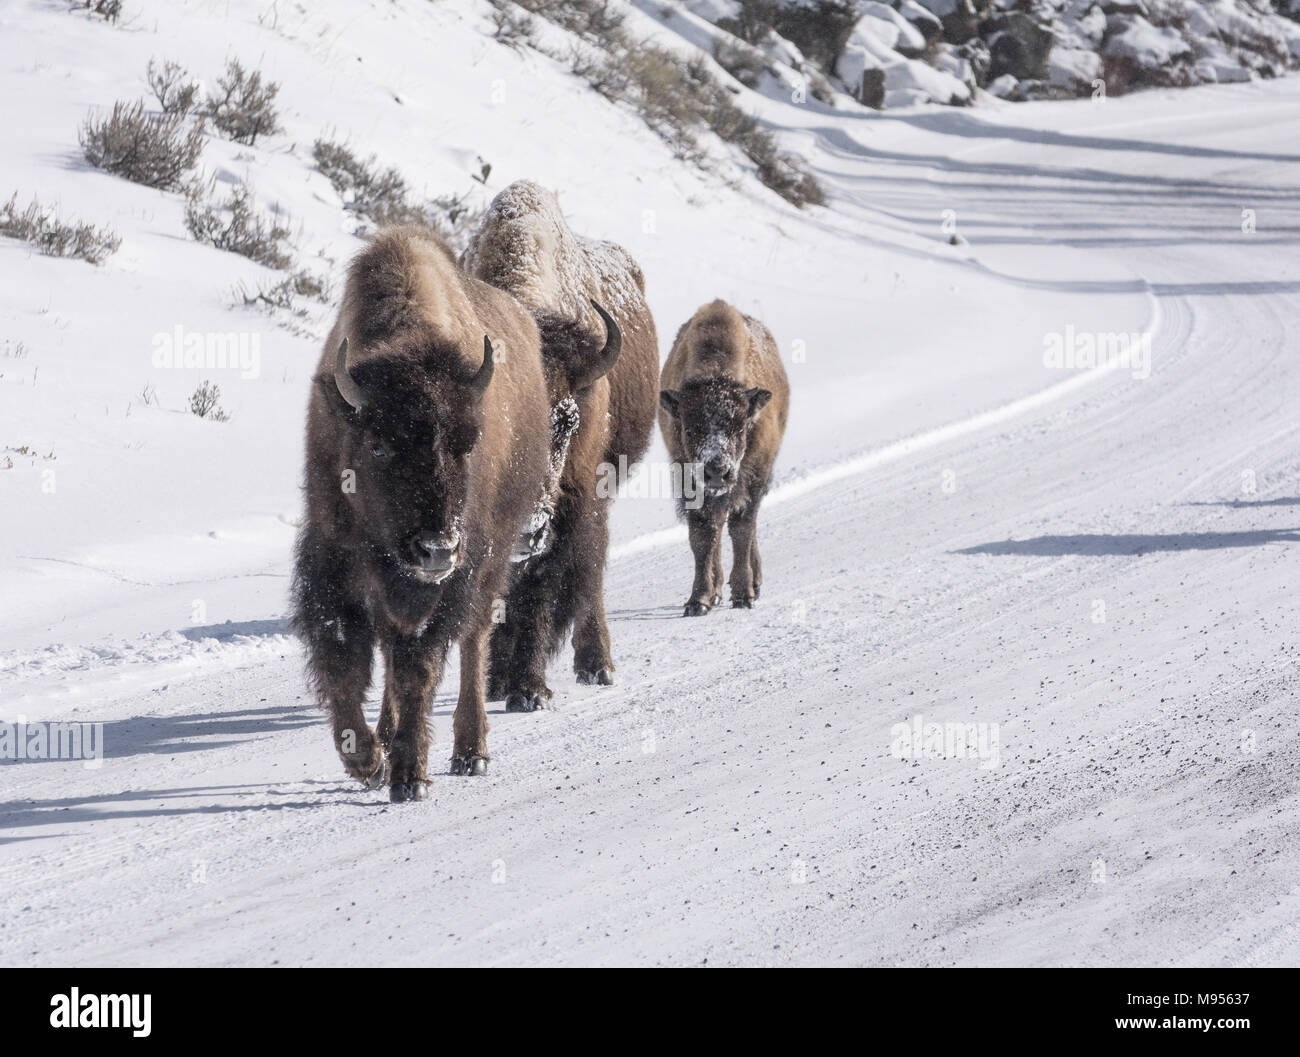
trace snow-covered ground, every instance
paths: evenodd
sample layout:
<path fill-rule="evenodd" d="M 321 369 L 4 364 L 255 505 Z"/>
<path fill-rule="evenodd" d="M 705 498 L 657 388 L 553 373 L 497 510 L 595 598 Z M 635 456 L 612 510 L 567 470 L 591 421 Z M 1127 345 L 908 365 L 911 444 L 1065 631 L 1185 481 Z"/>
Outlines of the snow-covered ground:
<path fill-rule="evenodd" d="M 1300 82 L 1285 80 L 1085 101 L 866 113 L 745 96 L 828 187 L 830 207 L 797 213 L 746 175 L 738 155 L 711 176 L 683 166 L 633 113 L 605 101 L 553 60 L 492 42 L 486 5 L 472 0 L 286 4 L 141 1 L 113 28 L 50 1 L 20 0 L 1 13 L 0 97 L 0 190 L 118 230 L 123 247 L 100 268 L 0 243 L 0 721 L 103 723 L 104 761 L 0 761 L 0 962 L 7 964 L 815 964 L 1280 964 L 1300 956 L 1295 627 L 1300 623 L 1300 427 L 1296 338 L 1300 317 Z M 682 620 L 691 560 L 667 499 L 623 498 L 616 504 L 607 590 L 619 685 L 573 686 L 566 654 L 552 668 L 556 711 L 513 716 L 490 704 L 492 771 L 480 780 L 436 775 L 427 803 L 397 806 L 346 781 L 284 622 L 290 544 L 299 514 L 302 410 L 329 308 L 296 318 L 232 306 L 231 288 L 272 277 L 263 267 L 188 239 L 180 199 L 88 168 L 75 134 L 88 109 L 143 95 L 147 60 L 172 59 L 210 80 L 233 54 L 280 82 L 285 131 L 249 149 L 211 138 L 203 164 L 221 180 L 244 179 L 293 218 L 300 260 L 337 279 L 358 243 L 310 148 L 326 132 L 400 167 L 420 192 L 490 195 L 523 176 L 557 189 L 574 230 L 624 243 L 641 263 L 664 345 L 697 305 L 718 295 L 765 319 L 786 354 L 794 404 L 775 486 L 759 521 L 766 583 L 759 608 Z M 154 367 L 155 338 L 176 328 L 257 335 L 258 376 Z M 1114 334 L 1151 335 L 1148 357 L 1104 371 L 1048 366 L 1052 349 Z M 981 724 L 983 759 L 906 756 L 899 734 L 919 722 Z M 202 421 L 185 410 L 203 377 L 219 382 L 230 422 Z M 434 768 L 449 749 L 454 670 L 437 694 Z M 668 36 L 680 22 L 635 13 L 641 27 Z"/>

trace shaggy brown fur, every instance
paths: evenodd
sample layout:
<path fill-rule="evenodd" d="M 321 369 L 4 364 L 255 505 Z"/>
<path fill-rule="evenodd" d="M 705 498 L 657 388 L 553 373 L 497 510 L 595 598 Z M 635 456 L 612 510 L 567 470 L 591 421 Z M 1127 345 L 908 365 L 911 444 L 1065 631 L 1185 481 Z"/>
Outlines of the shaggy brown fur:
<path fill-rule="evenodd" d="M 509 711 L 533 711 L 553 695 L 545 681 L 546 665 L 573 625 L 574 669 L 581 683 L 612 684 L 614 668 L 603 600 L 603 575 L 608 539 L 608 500 L 596 495 L 600 464 L 635 463 L 645 452 L 653 422 L 658 380 L 658 347 L 654 323 L 644 296 L 644 278 L 638 266 L 621 246 L 580 238 L 569 229 L 552 194 L 524 180 L 512 185 L 496 197 L 464 257 L 467 271 L 514 295 L 535 314 L 540 327 L 550 403 L 556 408 L 572 397 L 580 423 L 571 438 L 551 516 L 551 548 L 520 565 L 507 604 L 505 622 L 494 630 L 491 647 L 489 694 L 505 696 Z M 588 370 L 604 345 L 608 331 L 591 305 L 592 299 L 608 310 L 622 334 L 622 351 L 611 372 L 592 381 Z"/>
<path fill-rule="evenodd" d="M 719 300 L 700 308 L 680 330 L 662 372 L 659 421 L 671 458 L 692 473 L 705 498 L 699 508 L 685 511 L 696 574 L 684 616 L 704 615 L 721 600 L 722 578 L 721 533 L 726 524 L 734 547 L 730 582 L 732 607 L 751 608 L 760 593 L 762 575 L 756 529 L 757 515 L 785 429 L 789 403 L 789 384 L 773 337 L 763 324 Z"/>
<path fill-rule="evenodd" d="M 380 235 L 352 263 L 339 315 L 319 362 L 308 410 L 306 477 L 307 512 L 297 545 L 294 585 L 294 625 L 307 646 L 309 676 L 332 718 L 336 745 L 349 774 L 373 786 L 382 783 L 389 764 L 392 800 L 423 799 L 427 778 L 430 706 L 451 641 L 460 641 L 461 686 L 454 718 L 453 773 L 482 773 L 486 766 L 485 661 L 494 603 L 508 586 L 510 548 L 543 484 L 549 447 L 546 399 L 537 326 L 512 297 L 462 274 L 442 241 L 422 228 L 399 228 Z M 362 712 L 376 646 L 385 655 L 385 685 L 378 733 L 371 731 Z"/>

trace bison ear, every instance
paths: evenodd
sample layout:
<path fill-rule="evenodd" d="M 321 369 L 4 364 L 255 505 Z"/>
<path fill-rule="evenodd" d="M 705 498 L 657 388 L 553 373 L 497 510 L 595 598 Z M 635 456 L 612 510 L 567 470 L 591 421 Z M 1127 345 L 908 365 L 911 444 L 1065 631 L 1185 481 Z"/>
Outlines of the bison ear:
<path fill-rule="evenodd" d="M 771 391 L 763 388 L 749 388 L 744 394 L 748 401 L 749 407 L 749 415 L 752 419 L 764 408 L 771 399 L 772 395 Z"/>
<path fill-rule="evenodd" d="M 662 390 L 659 395 L 659 400 L 661 408 L 673 417 L 677 417 L 679 413 L 680 402 L 681 396 L 680 392 L 671 390 Z"/>

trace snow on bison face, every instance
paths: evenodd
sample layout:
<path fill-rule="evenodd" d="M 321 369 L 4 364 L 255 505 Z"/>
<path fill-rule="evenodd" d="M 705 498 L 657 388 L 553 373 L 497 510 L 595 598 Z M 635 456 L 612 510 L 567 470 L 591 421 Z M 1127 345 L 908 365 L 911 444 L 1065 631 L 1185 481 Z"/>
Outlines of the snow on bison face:
<path fill-rule="evenodd" d="M 467 379 L 448 375 L 447 362 L 457 363 L 442 350 L 375 356 L 348 371 L 345 341 L 335 370 L 336 408 L 346 424 L 340 453 L 345 467 L 353 471 L 352 486 L 343 492 L 373 552 L 422 583 L 438 584 L 450 577 L 465 561 L 463 517 L 470 490 L 471 456 L 480 435 L 480 400 L 494 369 L 490 342 L 486 342 L 482 367 Z"/>
<path fill-rule="evenodd" d="M 734 380 L 725 378 L 690 379 L 680 390 L 663 390 L 660 395 L 661 406 L 672 418 L 674 426 L 679 432 L 681 447 L 691 462 L 697 485 L 701 485 L 706 495 L 719 496 L 728 493 L 736 484 L 741 464 L 746 453 L 749 426 L 772 397 L 770 390 L 759 388 L 746 388 Z"/>

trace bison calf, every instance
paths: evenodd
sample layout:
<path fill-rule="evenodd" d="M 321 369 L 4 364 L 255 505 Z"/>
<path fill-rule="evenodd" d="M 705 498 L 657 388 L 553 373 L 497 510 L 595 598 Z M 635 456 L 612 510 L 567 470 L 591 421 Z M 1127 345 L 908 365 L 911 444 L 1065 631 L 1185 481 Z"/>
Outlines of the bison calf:
<path fill-rule="evenodd" d="M 685 511 L 696 574 L 684 616 L 702 616 L 721 600 L 722 573 L 721 536 L 723 526 L 728 525 L 733 547 L 733 564 L 730 581 L 732 607 L 750 608 L 759 595 L 762 577 L 756 530 L 757 515 L 786 426 L 789 398 L 788 381 L 773 337 L 765 326 L 719 299 L 699 309 L 680 330 L 661 375 L 659 423 L 671 457 L 694 476 L 694 495 L 703 495 L 698 508 Z"/>
<path fill-rule="evenodd" d="M 509 295 L 464 275 L 437 236 L 416 227 L 384 232 L 351 265 L 338 321 L 327 340 L 311 393 L 307 430 L 307 512 L 297 545 L 294 585 L 294 623 L 307 648 L 309 674 L 323 706 L 331 712 L 336 746 L 349 774 L 374 788 L 390 778 L 392 801 L 425 797 L 430 707 L 451 641 L 460 644 L 460 694 L 454 717 L 453 774 L 481 774 L 486 768 L 485 664 L 491 622 L 508 587 L 510 552 L 545 483 L 550 433 L 537 325 Z M 371 731 L 362 711 L 376 647 L 385 658 L 385 683 L 378 732 Z"/>

